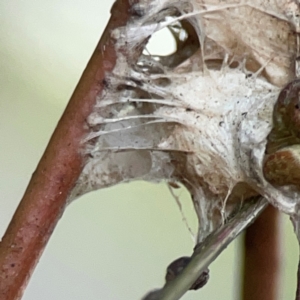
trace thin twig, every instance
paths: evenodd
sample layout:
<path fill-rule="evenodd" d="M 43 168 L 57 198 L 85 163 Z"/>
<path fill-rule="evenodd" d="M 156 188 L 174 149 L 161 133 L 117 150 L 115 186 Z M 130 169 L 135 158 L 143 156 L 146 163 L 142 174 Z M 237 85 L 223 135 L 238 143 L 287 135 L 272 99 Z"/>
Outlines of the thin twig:
<path fill-rule="evenodd" d="M 76 88 L 64 113 L 58 124 L 44 153 L 32 177 L 24 195 L 0 244 L 0 300 L 16 300 L 21 298 L 32 273 L 59 219 L 63 213 L 68 196 L 74 185 L 82 169 L 85 157 L 80 152 L 80 142 L 87 133 L 85 121 L 92 111 L 96 101 L 96 97 L 100 94 L 104 87 L 103 81 L 105 74 L 111 72 L 116 62 L 116 55 L 113 41 L 109 35 L 114 28 L 125 26 L 130 16 L 130 0 L 118 0 L 112 10 L 112 15 L 103 35 L 84 72 Z"/>
<path fill-rule="evenodd" d="M 162 290 L 159 299 L 162 300 L 178 300 L 190 288 L 200 275 L 233 240 L 250 224 L 254 221 L 267 205 L 267 200 L 260 198 L 259 200 L 255 199 L 245 202 L 240 210 L 234 216 L 215 232 L 205 240 L 201 247 L 197 248 L 194 253 L 189 264 L 187 266 L 174 280 L 166 284 Z"/>
<path fill-rule="evenodd" d="M 279 225 L 278 221 L 279 211 L 271 205 L 269 205 L 266 210 L 262 213 L 252 225 L 247 228 L 245 236 L 244 247 L 244 259 L 243 286 L 241 299 L 246 300 L 273 300 L 278 299 L 278 294 L 280 267 L 280 244 Z"/>

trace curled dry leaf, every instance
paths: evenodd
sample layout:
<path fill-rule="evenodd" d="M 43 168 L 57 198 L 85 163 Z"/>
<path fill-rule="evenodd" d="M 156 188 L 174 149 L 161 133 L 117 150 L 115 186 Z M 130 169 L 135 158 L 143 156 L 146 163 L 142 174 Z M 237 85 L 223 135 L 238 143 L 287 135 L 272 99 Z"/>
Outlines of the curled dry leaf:
<path fill-rule="evenodd" d="M 272 128 L 272 111 L 281 88 L 295 76 L 294 59 L 297 53 L 297 44 L 295 31 L 299 7 L 292 1 L 281 0 L 271 1 L 258 0 L 254 1 L 202 1 L 195 0 L 179 1 L 144 0 L 132 6 L 132 17 L 127 26 L 116 29 L 110 35 L 116 42 L 118 61 L 112 73 L 105 78 L 106 91 L 99 95 L 97 103 L 87 122 L 90 132 L 82 142 L 82 151 L 89 156 L 70 200 L 90 191 L 137 179 L 152 181 L 164 180 L 181 183 L 190 191 L 199 220 L 199 231 L 197 241 L 200 242 L 230 214 L 239 201 L 260 194 L 285 213 L 293 214 L 299 195 L 290 189 L 278 189 L 264 179 L 263 162 L 268 135 Z M 164 27 L 169 28 L 175 38 L 177 50 L 169 56 L 153 56 L 144 54 L 143 50 L 151 36 Z"/>

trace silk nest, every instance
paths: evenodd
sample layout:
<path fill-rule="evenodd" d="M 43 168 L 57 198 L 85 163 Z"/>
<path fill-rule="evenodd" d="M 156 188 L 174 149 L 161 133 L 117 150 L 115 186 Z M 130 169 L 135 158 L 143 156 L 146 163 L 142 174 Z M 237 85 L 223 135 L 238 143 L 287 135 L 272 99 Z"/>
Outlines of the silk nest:
<path fill-rule="evenodd" d="M 98 97 L 94 110 L 86 122 L 90 133 L 82 142 L 82 151 L 88 158 L 78 181 L 71 195 L 70 201 L 90 191 L 134 180 L 177 182 L 185 186 L 190 193 L 199 221 L 198 243 L 219 225 L 238 206 L 249 197 L 260 194 L 282 211 L 291 215 L 295 213 L 298 193 L 288 188 L 276 188 L 266 181 L 262 172 L 262 166 L 268 134 L 272 128 L 272 112 L 280 90 L 285 84 L 294 78 L 294 62 L 297 46 L 296 34 L 300 12 L 297 2 L 284 0 L 255 0 L 243 1 L 193 0 L 182 1 L 158 0 L 145 0 L 133 5 L 130 19 L 125 27 L 118 28 L 111 32 L 117 55 L 117 63 L 112 73 L 107 75 L 104 81 L 105 89 Z M 168 28 L 176 41 L 176 51 L 168 56 L 151 55 L 145 51 L 150 37 L 163 28 Z"/>

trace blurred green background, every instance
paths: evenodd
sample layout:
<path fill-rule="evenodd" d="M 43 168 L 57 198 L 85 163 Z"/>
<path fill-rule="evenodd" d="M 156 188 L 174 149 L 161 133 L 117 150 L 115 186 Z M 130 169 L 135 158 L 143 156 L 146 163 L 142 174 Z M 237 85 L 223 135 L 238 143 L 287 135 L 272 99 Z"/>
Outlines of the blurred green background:
<path fill-rule="evenodd" d="M 35 271 L 23 298 L 26 300 L 49 299 L 74 300 L 94 300 L 98 299 L 113 300 L 139 299 L 150 289 L 162 286 L 166 267 L 170 262 L 178 257 L 191 254 L 193 242 L 183 222 L 179 210 L 166 185 L 135 182 L 91 193 L 83 197 L 70 205 L 60 221 Z M 34 170 L 45 148 L 53 130 L 108 20 L 112 0 L 71 1 L 67 0 L 41 1 L 1 0 L 0 5 L 0 132 L 1 139 L 0 163 L 0 189 L 1 193 L 0 208 L 0 232 L 2 236 Z M 234 243 L 212 264 L 209 283 L 198 292 L 190 292 L 182 299 L 228 300 L 239 299 L 241 239 Z M 282 217 L 282 268 L 281 299 L 294 299 L 298 248 L 288 217 Z M 149 52 L 169 53 L 173 46 L 172 41 L 166 33 L 160 33 L 149 45 Z M 195 232 L 197 224 L 190 197 L 185 190 L 179 190 L 179 194 L 186 215 Z"/>

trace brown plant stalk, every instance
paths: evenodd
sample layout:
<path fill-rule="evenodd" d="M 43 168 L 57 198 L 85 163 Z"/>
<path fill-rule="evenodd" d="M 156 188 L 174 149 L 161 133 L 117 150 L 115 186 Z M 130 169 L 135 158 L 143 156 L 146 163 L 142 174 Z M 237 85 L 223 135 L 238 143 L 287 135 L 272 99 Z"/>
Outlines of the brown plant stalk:
<path fill-rule="evenodd" d="M 244 239 L 244 262 L 242 295 L 241 299 L 246 300 L 278 300 L 280 267 L 280 244 L 279 215 L 279 211 L 271 205 L 269 205 L 253 224 L 247 228 Z"/>
<path fill-rule="evenodd" d="M 121 26 L 125 26 L 129 17 L 129 10 L 130 6 L 128 0 L 118 0 L 112 10 L 112 15 L 106 28 L 58 124 L 40 161 L 30 181 L 23 197 L 12 219 L 0 244 L 0 300 L 16 300 L 21 298 L 32 273 L 58 221 L 63 214 L 68 196 L 74 185 L 82 169 L 85 158 L 80 153 L 80 142 L 87 133 L 86 119 L 91 112 L 95 103 L 97 95 L 99 95 L 104 87 L 103 82 L 106 73 L 112 71 L 116 62 L 116 55 L 114 47 L 114 41 L 110 38 L 110 34 L 113 29 Z"/>
<path fill-rule="evenodd" d="M 125 26 L 130 16 L 130 0 L 118 0 L 112 8 L 112 16 L 72 96 L 66 109 L 57 126 L 41 159 L 31 179 L 23 197 L 0 244 L 0 300 L 16 300 L 21 298 L 32 273 L 59 219 L 63 213 L 70 193 L 76 182 L 84 164 L 85 158 L 80 152 L 80 143 L 82 139 L 88 132 L 86 124 L 86 119 L 91 112 L 98 96 L 104 88 L 104 81 L 106 74 L 112 71 L 115 65 L 117 57 L 113 41 L 110 34 L 113 29 L 121 26 Z M 255 274 L 257 281 L 262 283 L 271 281 L 275 278 L 273 272 L 268 279 L 263 273 L 253 272 L 258 261 L 255 257 L 262 259 L 268 255 L 270 264 L 277 266 L 278 256 L 274 246 L 272 256 L 266 251 L 259 251 L 250 247 L 248 252 L 246 248 L 245 281 L 245 286 L 254 290 L 256 288 L 250 279 Z M 276 218 L 274 213 L 268 216 L 270 225 Z M 276 299 L 265 296 L 265 298 L 250 298 L 253 299 L 265 300 Z M 247 254 L 251 250 L 252 260 L 247 259 Z M 259 228 L 260 234 L 265 229 Z M 277 290 L 274 285 L 269 287 Z M 272 291 L 268 289 L 269 293 L 273 295 Z M 244 296 L 244 300 L 251 299 Z"/>

